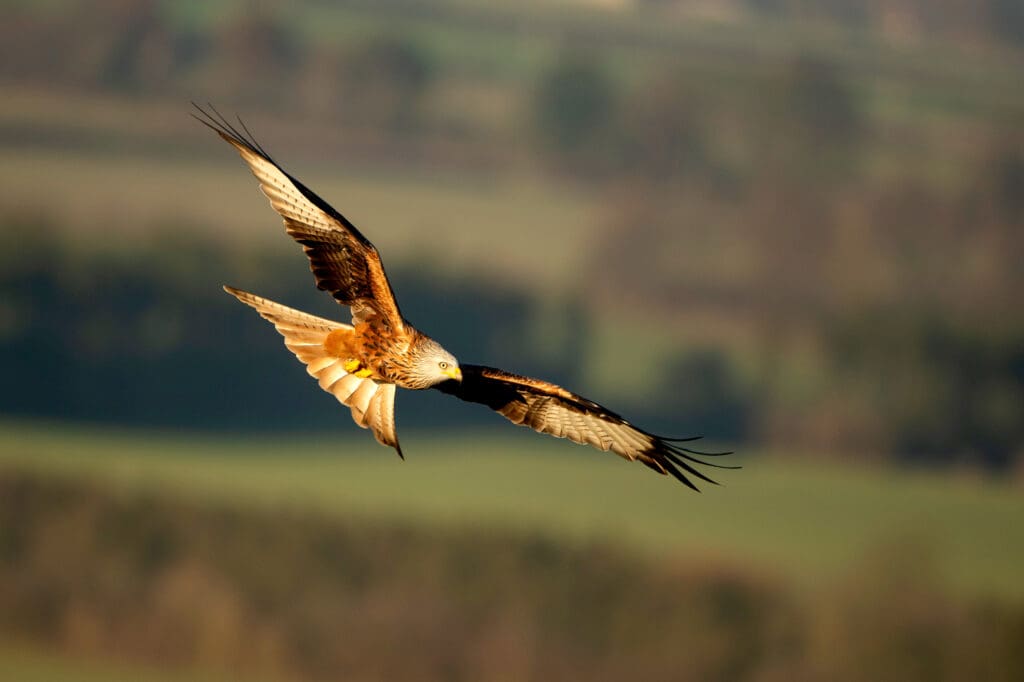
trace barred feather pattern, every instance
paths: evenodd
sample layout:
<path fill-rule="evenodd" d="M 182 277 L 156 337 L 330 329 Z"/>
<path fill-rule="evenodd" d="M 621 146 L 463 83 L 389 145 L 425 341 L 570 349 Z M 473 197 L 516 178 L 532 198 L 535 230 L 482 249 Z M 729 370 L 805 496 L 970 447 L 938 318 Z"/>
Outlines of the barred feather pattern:
<path fill-rule="evenodd" d="M 239 121 L 240 129 L 222 117 L 214 108 L 209 112 L 197 106 L 197 120 L 212 129 L 236 149 L 259 182 L 261 190 L 284 221 L 286 232 L 302 246 L 310 262 L 310 267 L 318 287 L 330 293 L 336 301 L 351 308 L 353 323 L 370 322 L 401 331 L 404 323 L 377 250 L 349 220 L 277 164 Z"/>
<path fill-rule="evenodd" d="M 340 402 L 350 408 L 353 420 L 362 428 L 369 428 L 381 444 L 395 448 L 399 455 L 403 457 L 396 433 L 394 407 L 395 385 L 372 378 L 362 378 L 347 372 L 344 367 L 345 359 L 329 353 L 325 347 L 327 336 L 337 330 L 354 330 L 351 326 L 307 314 L 244 291 L 226 286 L 226 291 L 254 309 L 274 326 L 283 337 L 287 348 L 305 365 L 308 373 L 317 379 L 321 388 L 334 396 Z"/>
<path fill-rule="evenodd" d="M 630 461 L 638 461 L 661 474 L 670 475 L 694 490 L 699 490 L 691 479 L 695 478 L 711 484 L 716 482 L 695 468 L 694 464 L 719 468 L 734 468 L 713 463 L 700 458 L 721 456 L 729 453 L 700 452 L 679 445 L 684 439 L 671 439 L 657 436 L 635 426 L 620 416 L 597 403 L 569 391 L 555 384 L 489 367 L 461 364 L 462 382 L 451 381 L 438 385 L 436 389 L 467 401 L 485 404 L 515 424 L 529 427 L 536 431 L 614 453 Z"/>

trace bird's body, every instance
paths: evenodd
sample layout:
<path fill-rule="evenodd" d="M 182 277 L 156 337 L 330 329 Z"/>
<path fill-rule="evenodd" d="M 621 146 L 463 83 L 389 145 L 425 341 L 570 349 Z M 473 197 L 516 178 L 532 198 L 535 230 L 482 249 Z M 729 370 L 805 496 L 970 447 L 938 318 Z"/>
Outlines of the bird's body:
<path fill-rule="evenodd" d="M 639 461 L 662 474 L 669 474 L 696 490 L 688 475 L 713 483 L 691 464 L 718 465 L 695 458 L 727 453 L 700 453 L 678 444 L 688 439 L 670 439 L 650 434 L 596 403 L 549 382 L 483 366 L 462 364 L 438 343 L 413 327 L 401 314 L 376 248 L 341 214 L 277 165 L 242 125 L 241 132 L 213 110 L 212 114 L 198 107 L 198 119 L 236 148 L 253 172 L 274 209 L 284 218 L 286 232 L 303 246 L 318 287 L 331 293 L 337 302 L 351 308 L 352 325 L 310 315 L 229 286 L 224 289 L 276 326 L 290 349 L 322 387 L 351 409 L 354 421 L 363 428 L 370 428 L 379 442 L 401 452 L 395 428 L 394 401 L 396 387 L 413 390 L 434 388 L 463 400 L 485 404 L 514 423 Z"/>
<path fill-rule="evenodd" d="M 378 381 L 395 384 L 399 387 L 412 390 L 430 388 L 417 380 L 412 372 L 417 358 L 424 348 L 437 343 L 408 324 L 399 335 L 384 335 L 379 328 L 367 323 L 361 323 L 352 328 L 338 329 L 330 333 L 324 342 L 325 350 L 333 356 L 345 360 L 345 370 L 362 378 L 372 378 Z M 451 375 L 443 375 L 439 380 L 453 378 L 458 367 L 454 367 Z"/>

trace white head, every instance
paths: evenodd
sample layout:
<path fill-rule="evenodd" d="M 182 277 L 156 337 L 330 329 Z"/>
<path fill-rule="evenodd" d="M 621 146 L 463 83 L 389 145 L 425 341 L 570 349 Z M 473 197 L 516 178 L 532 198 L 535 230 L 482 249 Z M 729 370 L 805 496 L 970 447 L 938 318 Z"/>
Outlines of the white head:
<path fill-rule="evenodd" d="M 427 339 L 415 346 L 411 353 L 412 361 L 409 367 L 408 388 L 428 388 L 448 380 L 462 381 L 462 373 L 456 358 L 439 344 L 431 339 Z"/>

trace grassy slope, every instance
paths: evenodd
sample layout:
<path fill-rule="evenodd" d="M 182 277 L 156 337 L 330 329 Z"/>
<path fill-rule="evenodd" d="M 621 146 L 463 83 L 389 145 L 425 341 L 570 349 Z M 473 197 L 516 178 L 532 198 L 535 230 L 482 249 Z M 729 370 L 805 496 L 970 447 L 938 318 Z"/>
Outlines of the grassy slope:
<path fill-rule="evenodd" d="M 923 543 L 934 552 L 937 570 L 957 588 L 971 594 L 1024 599 L 1017 569 L 1024 563 L 1024 496 L 1007 484 L 929 474 L 802 465 L 763 458 L 748 460 L 743 471 L 721 472 L 722 487 L 710 487 L 700 497 L 644 469 L 609 456 L 519 432 L 490 436 L 439 437 L 406 432 L 403 443 L 410 461 L 402 463 L 359 432 L 295 439 L 190 437 L 29 426 L 7 423 L 0 427 L 0 468 L 24 468 L 109 481 L 131 493 L 157 491 L 242 504 L 294 505 L 333 514 L 417 518 L 422 522 L 534 529 L 578 540 L 602 539 L 626 544 L 667 558 L 689 554 L 760 564 L 805 585 L 825 585 L 855 572 L 880 544 L 910 540 Z"/>
<path fill-rule="evenodd" d="M 187 101 L 155 102 L 100 97 L 71 97 L 30 89 L 0 88 L 12 101 L 0 114 L 0 128 L 29 128 L 44 136 L 60 132 L 82 145 L 0 145 L 0 205 L 6 209 L 44 210 L 90 243 L 99 235 L 145 239 L 156 228 L 197 233 L 203 237 L 287 247 L 280 221 L 259 194 L 255 180 L 226 144 L 189 118 Z M 324 154 L 313 157 L 297 152 L 289 138 L 275 133 L 264 116 L 251 121 L 265 143 L 290 170 L 363 229 L 391 264 L 426 256 L 438 269 L 486 274 L 519 285 L 561 289 L 568 285 L 588 254 L 578 246 L 593 235 L 599 204 L 581 191 L 546 183 L 544 178 L 510 174 L 492 178 L 411 169 L 408 173 Z M 150 137 L 176 147 L 164 154 L 158 141 L 150 148 L 143 144 Z M 74 110 L 79 118 L 47 114 Z M 137 121 L 156 121 L 150 129 Z"/>
<path fill-rule="evenodd" d="M 0 679 L 24 682 L 51 682 L 55 680 L 66 682 L 185 682 L 212 682 L 231 679 L 227 676 L 214 676 L 194 671 L 158 672 L 150 666 L 133 665 L 122 662 L 100 661 L 90 658 L 80 658 L 47 650 L 37 645 L 22 645 L 0 641 Z"/>

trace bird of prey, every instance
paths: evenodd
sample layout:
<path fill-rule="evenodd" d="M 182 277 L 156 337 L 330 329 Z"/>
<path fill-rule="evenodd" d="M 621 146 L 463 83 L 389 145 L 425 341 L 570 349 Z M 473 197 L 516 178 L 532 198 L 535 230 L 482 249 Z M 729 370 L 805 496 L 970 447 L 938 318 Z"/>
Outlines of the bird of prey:
<path fill-rule="evenodd" d="M 466 401 L 484 404 L 516 424 L 638 461 L 661 474 L 670 474 L 690 488 L 698 490 L 691 478 L 716 483 L 692 465 L 699 464 L 730 469 L 696 457 L 730 454 L 699 452 L 681 444 L 697 438 L 675 439 L 653 435 L 597 403 L 551 383 L 485 366 L 462 364 L 436 341 L 415 328 L 401 314 L 378 251 L 349 220 L 277 164 L 239 119 L 236 127 L 211 106 L 209 112 L 196 105 L 197 119 L 234 147 L 246 162 L 274 210 L 283 218 L 286 232 L 303 247 L 318 288 L 329 292 L 339 304 L 350 307 L 351 325 L 309 315 L 227 285 L 225 290 L 274 325 L 290 349 L 322 387 L 350 409 L 355 423 L 371 430 L 379 443 L 393 447 L 402 456 L 396 432 L 394 406 L 396 387 L 415 390 L 436 389 Z"/>

